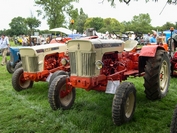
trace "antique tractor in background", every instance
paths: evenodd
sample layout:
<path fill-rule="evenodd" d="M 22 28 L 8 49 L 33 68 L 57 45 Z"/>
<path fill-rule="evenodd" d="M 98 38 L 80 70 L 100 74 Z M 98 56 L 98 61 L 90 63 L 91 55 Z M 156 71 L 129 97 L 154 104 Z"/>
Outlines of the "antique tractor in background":
<path fill-rule="evenodd" d="M 27 47 L 21 47 L 19 52 L 20 52 L 21 59 L 22 63 L 22 67 L 17 69 L 13 74 L 12 77 L 12 84 L 13 88 L 17 91 L 20 91 L 25 89 L 30 88 L 33 86 L 33 82 L 44 81 L 49 81 L 48 78 L 49 76 L 51 80 L 53 76 L 60 74 L 68 74 L 68 73 L 70 70 L 69 61 L 68 63 L 67 47 L 65 43 L 53 43 L 55 44 L 37 45 L 39 46 Z M 51 76 L 52 72 L 54 74 Z M 54 72 L 57 71 L 56 73 Z"/>
<path fill-rule="evenodd" d="M 19 48 L 21 47 L 11 47 L 9 48 L 10 52 L 10 59 L 7 63 L 6 66 L 6 68 L 9 73 L 13 73 L 14 71 L 22 66 L 21 59 L 19 52 Z"/>
<path fill-rule="evenodd" d="M 177 34 L 175 34 L 171 35 L 172 37 L 168 40 L 169 44 L 169 45 L 171 48 L 170 54 L 171 58 L 171 75 L 175 77 L 177 76 L 177 54 L 176 49 L 177 51 L 176 47 L 177 49 Z M 170 133 L 177 133 L 177 105 L 176 105 L 174 110 L 172 120 L 171 119 Z M 171 34 L 172 34 L 173 30 L 171 30 Z"/>
<path fill-rule="evenodd" d="M 177 34 L 173 34 L 172 37 L 172 39 L 169 39 L 169 45 L 171 48 L 170 54 L 171 58 L 171 75 L 173 76 L 177 76 L 177 54 L 176 50 L 177 46 Z"/>
<path fill-rule="evenodd" d="M 129 76 L 144 76 L 144 84 L 146 97 L 151 100 L 155 100 L 163 98 L 167 94 L 170 80 L 170 61 L 168 53 L 163 46 L 157 45 L 150 45 L 144 46 L 140 49 L 136 48 L 138 42 L 134 40 L 125 41 L 114 39 L 103 40 L 96 38 L 98 39 L 87 40 L 83 39 L 77 40 L 72 40 L 67 43 L 68 48 L 68 52 L 70 60 L 70 75 L 61 75 L 54 77 L 50 85 L 48 93 L 48 98 L 50 105 L 53 110 L 61 109 L 70 109 L 73 104 L 74 104 L 76 92 L 75 93 L 75 88 L 82 88 L 88 91 L 91 90 L 101 91 L 114 94 L 112 105 L 112 117 L 113 121 L 116 125 L 120 125 L 126 122 L 128 122 L 132 119 L 136 104 L 136 90 L 134 84 L 129 82 L 125 82 Z"/>

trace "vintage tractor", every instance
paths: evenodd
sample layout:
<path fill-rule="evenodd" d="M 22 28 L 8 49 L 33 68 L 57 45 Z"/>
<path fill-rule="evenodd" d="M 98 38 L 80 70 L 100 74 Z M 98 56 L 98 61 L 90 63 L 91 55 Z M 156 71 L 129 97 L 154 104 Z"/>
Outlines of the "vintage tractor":
<path fill-rule="evenodd" d="M 171 58 L 171 75 L 173 76 L 177 76 L 177 54 L 176 50 L 177 46 L 177 34 L 173 34 L 172 37 L 172 39 L 169 39 L 168 43 L 169 41 L 169 45 L 171 48 L 170 54 Z"/>
<path fill-rule="evenodd" d="M 22 63 L 22 67 L 17 69 L 13 74 L 12 77 L 12 84 L 13 88 L 17 91 L 20 91 L 32 87 L 34 80 L 35 82 L 42 81 L 47 81 L 51 82 L 48 79 L 49 76 L 51 80 L 53 76 L 63 74 L 68 74 L 68 73 L 70 70 L 70 68 L 68 60 L 67 47 L 65 43 L 55 43 L 53 44 L 39 45 L 31 47 L 21 47 L 20 50 L 20 54 Z M 57 73 L 54 72 L 57 71 Z"/>
<path fill-rule="evenodd" d="M 144 76 L 144 84 L 146 97 L 151 100 L 155 100 L 163 98 L 167 94 L 170 80 L 170 61 L 168 53 L 165 48 L 159 45 L 151 45 L 143 46 L 142 49 L 136 48 L 138 42 L 134 40 L 125 41 L 113 39 L 103 40 L 96 38 L 97 39 L 87 40 L 83 39 L 77 40 L 72 40 L 67 43 L 68 48 L 68 52 L 70 60 L 70 75 L 61 75 L 54 77 L 50 85 L 48 92 L 48 98 L 50 105 L 53 110 L 61 109 L 70 109 L 74 102 L 76 93 L 75 92 L 75 88 L 82 88 L 88 91 L 91 90 L 101 91 L 114 94 L 112 105 L 112 117 L 114 124 L 119 125 L 128 122 L 132 119 L 136 104 L 136 90 L 134 84 L 130 82 L 125 82 L 129 76 Z"/>
<path fill-rule="evenodd" d="M 10 73 L 12 73 L 17 69 L 22 66 L 21 59 L 19 52 L 19 48 L 21 47 L 11 47 L 9 48 L 10 52 L 10 60 L 7 62 L 6 67 L 7 71 Z"/>

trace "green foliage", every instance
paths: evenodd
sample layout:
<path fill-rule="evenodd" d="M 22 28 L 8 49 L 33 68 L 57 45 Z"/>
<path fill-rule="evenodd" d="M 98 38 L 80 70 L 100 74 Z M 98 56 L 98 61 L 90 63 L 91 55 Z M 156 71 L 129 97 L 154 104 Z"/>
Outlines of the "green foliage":
<path fill-rule="evenodd" d="M 69 14 L 72 20 L 73 18 L 75 24 L 76 23 L 77 23 L 77 19 L 79 15 L 78 13 L 78 9 L 74 9 L 76 10 L 71 10 L 70 9 Z M 69 29 L 76 29 L 76 25 L 74 24 L 70 24 L 72 23 L 70 21 Z"/>
<path fill-rule="evenodd" d="M 176 25 L 172 23 L 168 22 L 162 26 L 162 31 L 165 30 L 169 30 L 171 26 L 172 27 L 176 27 Z"/>
<path fill-rule="evenodd" d="M 108 0 L 106 1 L 110 2 L 111 6 L 115 7 L 116 6 L 115 2 L 116 0 Z M 123 2 L 127 4 L 128 4 L 133 0 L 118 0 L 121 4 Z M 177 1 L 171 0 L 166 0 L 168 4 L 177 4 Z M 145 2 L 149 2 L 151 0 L 145 0 Z M 151 1 L 158 2 L 158 0 L 157 0 L 153 0 Z M 134 0 L 137 1 L 139 0 Z M 105 0 L 103 0 L 103 1 L 104 1 Z"/>
<path fill-rule="evenodd" d="M 42 9 L 43 10 L 38 10 L 38 15 L 43 15 L 43 18 L 46 18 L 50 29 L 58 27 L 64 26 L 66 27 L 65 23 L 66 25 L 65 19 L 68 14 L 72 8 L 72 3 L 70 2 L 76 2 L 79 0 L 35 0 L 35 3 L 36 5 L 41 7 Z"/>
<path fill-rule="evenodd" d="M 84 13 L 85 12 L 80 12 L 80 14 L 77 19 L 76 28 L 77 26 L 76 30 L 80 33 L 84 33 L 83 32 L 86 28 L 88 26 L 85 26 L 87 22 L 88 16 L 88 15 Z M 80 10 L 82 11 L 82 9 Z"/>
<path fill-rule="evenodd" d="M 119 32 L 123 32 L 124 31 L 124 27 L 123 26 L 119 21 L 114 18 L 107 18 L 105 19 L 104 20 L 104 26 L 103 27 L 106 31 L 103 32 L 109 31 L 110 32 L 116 31 Z"/>
<path fill-rule="evenodd" d="M 33 29 L 34 29 L 40 26 L 41 22 L 42 21 L 40 21 L 35 17 L 29 17 L 25 19 L 25 22 L 30 29 L 31 33 L 32 36 L 33 34 Z"/>
<path fill-rule="evenodd" d="M 99 17 L 94 17 L 90 22 L 90 28 L 93 28 L 97 31 L 103 27 L 103 18 Z"/>
<path fill-rule="evenodd" d="M 11 31 L 10 31 L 12 35 L 18 35 L 27 34 L 27 26 L 25 22 L 25 18 L 20 17 L 17 17 L 13 18 L 9 24 L 9 25 L 11 29 Z"/>
<path fill-rule="evenodd" d="M 134 32 L 138 33 L 136 32 L 146 33 L 151 32 L 152 28 L 151 24 L 150 26 L 151 20 L 149 14 L 148 13 L 146 14 L 139 14 L 138 16 L 134 15 L 136 16 L 133 16 L 133 20 L 131 22 L 131 28 Z"/>

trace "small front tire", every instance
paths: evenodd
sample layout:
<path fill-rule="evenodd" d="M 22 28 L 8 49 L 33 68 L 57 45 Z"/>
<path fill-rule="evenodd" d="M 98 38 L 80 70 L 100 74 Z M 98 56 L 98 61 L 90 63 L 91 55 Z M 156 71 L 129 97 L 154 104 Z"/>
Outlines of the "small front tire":
<path fill-rule="evenodd" d="M 71 86 L 67 86 L 66 83 L 68 77 L 69 79 L 69 76 L 65 75 L 61 75 L 56 77 L 55 78 L 52 82 L 49 88 L 48 94 L 48 98 L 50 105 L 53 110 L 56 110 L 61 108 L 65 110 L 68 109 L 70 109 L 74 103 L 75 97 L 75 88 Z M 71 87 L 73 88 L 68 88 Z M 71 89 L 73 90 L 70 90 Z"/>
<path fill-rule="evenodd" d="M 132 119 L 134 111 L 135 111 L 136 103 L 136 90 L 133 84 L 128 82 L 122 82 L 117 88 L 116 92 L 113 99 L 112 108 L 112 116 L 114 124 L 118 126 L 122 125 L 124 123 L 128 122 Z"/>
<path fill-rule="evenodd" d="M 12 66 L 10 61 L 9 60 L 6 64 L 6 68 L 7 70 L 10 74 L 14 73 L 14 67 Z"/>
<path fill-rule="evenodd" d="M 33 85 L 33 81 L 29 80 L 25 80 L 23 76 L 23 68 L 20 68 L 18 69 L 13 73 L 12 78 L 12 85 L 15 90 L 18 91 L 24 90 L 32 87 Z"/>
<path fill-rule="evenodd" d="M 15 65 L 14 71 L 18 70 L 17 69 L 22 67 L 22 62 L 21 61 L 19 62 Z"/>
<path fill-rule="evenodd" d="M 55 71 L 50 78 L 49 83 L 49 87 L 50 85 L 54 79 L 56 77 L 60 75 L 67 75 L 67 73 L 66 72 L 62 70 L 57 70 L 59 71 Z"/>

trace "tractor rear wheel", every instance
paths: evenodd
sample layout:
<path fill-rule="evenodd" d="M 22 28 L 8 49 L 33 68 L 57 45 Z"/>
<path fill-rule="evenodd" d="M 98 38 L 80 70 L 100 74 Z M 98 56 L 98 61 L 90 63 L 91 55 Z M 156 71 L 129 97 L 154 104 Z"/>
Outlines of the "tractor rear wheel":
<path fill-rule="evenodd" d="M 17 69 L 22 67 L 22 62 L 21 61 L 19 62 L 15 65 L 14 71 L 18 70 Z"/>
<path fill-rule="evenodd" d="M 67 88 L 71 86 L 67 86 L 66 83 L 67 78 L 69 78 L 69 76 L 65 75 L 61 75 L 56 77 L 55 78 L 52 82 L 49 88 L 48 94 L 48 98 L 50 105 L 53 110 L 56 110 L 60 108 L 65 109 L 63 110 L 70 109 L 74 103 L 75 97 L 75 88 L 72 87 L 71 89 L 73 90 L 69 91 L 69 88 Z"/>
<path fill-rule="evenodd" d="M 170 133 L 177 133 L 177 106 L 176 104 L 175 108 L 172 119 L 170 129 Z"/>
<path fill-rule="evenodd" d="M 6 64 L 6 68 L 7 70 L 10 74 L 14 73 L 14 67 L 12 66 L 10 61 L 9 60 Z"/>
<path fill-rule="evenodd" d="M 20 68 L 15 71 L 14 72 L 12 76 L 12 85 L 15 90 L 18 91 L 24 90 L 32 87 L 33 85 L 33 81 L 29 80 L 25 80 L 23 76 L 23 68 Z"/>
<path fill-rule="evenodd" d="M 54 72 L 50 78 L 49 83 L 49 87 L 50 85 L 54 79 L 56 77 L 60 75 L 67 75 L 67 73 L 66 72 L 62 70 L 57 70 L 59 71 Z"/>
<path fill-rule="evenodd" d="M 113 99 L 112 108 L 112 116 L 114 124 L 118 126 L 122 125 L 124 123 L 128 122 L 132 119 L 134 111 L 135 111 L 136 103 L 136 90 L 133 84 L 128 82 L 123 82 L 117 87 L 116 92 Z"/>
<path fill-rule="evenodd" d="M 151 58 L 149 58 L 146 62 L 145 69 L 144 84 L 146 97 L 151 100 L 161 99 L 163 97 L 167 95 L 170 79 L 170 60 L 168 54 L 163 50 L 157 50 L 155 57 Z"/>

